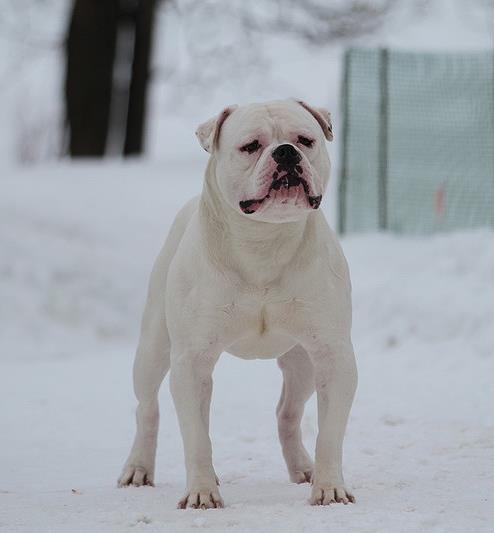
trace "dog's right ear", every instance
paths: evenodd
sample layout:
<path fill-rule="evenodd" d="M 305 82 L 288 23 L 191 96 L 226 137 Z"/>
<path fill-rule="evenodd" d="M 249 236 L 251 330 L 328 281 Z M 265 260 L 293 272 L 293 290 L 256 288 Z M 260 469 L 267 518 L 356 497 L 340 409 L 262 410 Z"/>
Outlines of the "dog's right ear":
<path fill-rule="evenodd" d="M 195 133 L 201 145 L 208 153 L 212 153 L 213 149 L 217 147 L 221 128 L 227 117 L 239 106 L 235 105 L 232 105 L 227 107 L 218 115 L 199 125 Z"/>

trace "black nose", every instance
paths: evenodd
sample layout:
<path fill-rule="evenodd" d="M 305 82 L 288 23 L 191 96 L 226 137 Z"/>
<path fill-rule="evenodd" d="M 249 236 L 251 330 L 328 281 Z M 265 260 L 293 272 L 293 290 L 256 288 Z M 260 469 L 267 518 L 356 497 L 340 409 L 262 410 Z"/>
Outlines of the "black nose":
<path fill-rule="evenodd" d="M 272 156 L 276 163 L 280 165 L 285 168 L 293 167 L 301 161 L 301 157 L 295 147 L 290 144 L 281 144 L 272 152 Z"/>

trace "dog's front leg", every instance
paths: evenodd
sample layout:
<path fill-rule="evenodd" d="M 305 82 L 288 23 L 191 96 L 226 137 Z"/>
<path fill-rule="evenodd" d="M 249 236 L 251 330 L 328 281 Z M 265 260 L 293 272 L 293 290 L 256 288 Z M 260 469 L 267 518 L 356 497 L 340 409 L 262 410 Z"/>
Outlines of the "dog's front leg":
<path fill-rule="evenodd" d="M 187 486 L 185 494 L 178 504 L 179 508 L 215 508 L 223 507 L 223 502 L 217 487 L 217 480 L 212 463 L 212 448 L 209 433 L 209 412 L 212 384 L 212 371 L 220 353 L 212 353 L 211 349 L 206 352 L 199 352 L 188 350 L 182 350 L 175 354 L 172 347 L 170 379 L 170 386 L 176 409 L 183 439 L 187 477 Z"/>
<path fill-rule="evenodd" d="M 357 383 L 357 373 L 355 359 L 351 343 L 339 344 L 325 345 L 308 350 L 313 362 L 316 381 L 319 432 L 316 443 L 315 461 L 310 502 L 313 505 L 328 505 L 333 502 L 339 502 L 343 503 L 354 502 L 354 496 L 345 488 L 342 470 L 342 449 L 345 430 Z"/>

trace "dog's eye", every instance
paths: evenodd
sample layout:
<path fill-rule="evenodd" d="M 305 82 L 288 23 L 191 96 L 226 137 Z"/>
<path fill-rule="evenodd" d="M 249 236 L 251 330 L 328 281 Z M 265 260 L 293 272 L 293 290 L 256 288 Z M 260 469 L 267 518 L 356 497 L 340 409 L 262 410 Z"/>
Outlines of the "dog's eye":
<path fill-rule="evenodd" d="M 310 148 L 313 146 L 314 142 L 314 140 L 308 138 L 300 135 L 298 137 L 298 143 Z"/>
<path fill-rule="evenodd" d="M 258 140 L 256 139 L 250 143 L 245 145 L 240 148 L 240 151 L 245 151 L 251 154 L 255 152 L 261 148 L 261 146 Z"/>

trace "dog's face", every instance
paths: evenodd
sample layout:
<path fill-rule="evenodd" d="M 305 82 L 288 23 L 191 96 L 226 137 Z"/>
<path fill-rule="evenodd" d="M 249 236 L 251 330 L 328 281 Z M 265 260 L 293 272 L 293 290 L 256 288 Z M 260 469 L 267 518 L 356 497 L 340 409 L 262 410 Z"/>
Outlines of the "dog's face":
<path fill-rule="evenodd" d="M 326 110 L 312 108 L 303 102 L 288 100 L 261 104 L 254 104 L 242 107 L 233 106 L 225 109 L 219 116 L 201 125 L 196 133 L 203 147 L 216 158 L 216 171 L 217 183 L 224 200 L 233 208 L 248 217 L 265 222 L 281 222 L 294 221 L 304 217 L 308 212 L 319 207 L 329 179 L 330 164 L 325 141 L 332 140 L 332 130 L 329 114 Z"/>

